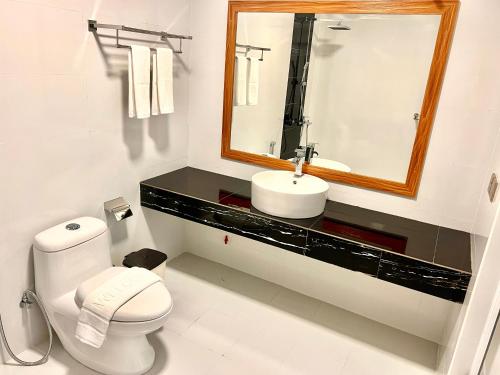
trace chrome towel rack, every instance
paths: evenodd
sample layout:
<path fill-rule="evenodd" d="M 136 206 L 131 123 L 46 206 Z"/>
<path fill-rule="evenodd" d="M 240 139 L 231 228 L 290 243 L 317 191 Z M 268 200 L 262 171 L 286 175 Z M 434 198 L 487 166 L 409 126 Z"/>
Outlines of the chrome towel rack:
<path fill-rule="evenodd" d="M 236 43 L 236 47 L 243 48 L 246 50 L 246 54 L 247 53 L 252 50 L 257 50 L 261 51 L 261 56 L 259 60 L 263 62 L 264 52 L 270 52 L 271 50 L 271 48 L 262 47 L 250 45 Z"/>
<path fill-rule="evenodd" d="M 161 40 L 159 41 L 145 40 L 142 42 L 152 43 L 156 43 L 169 44 L 165 42 L 169 39 L 179 39 L 179 49 L 173 51 L 176 53 L 183 53 L 182 48 L 182 40 L 192 40 L 194 37 L 187 35 L 174 34 L 161 31 L 156 31 L 125 26 L 126 25 L 105 24 L 99 23 L 95 20 L 88 20 L 88 31 L 90 32 L 97 33 L 98 29 L 110 29 L 115 30 L 116 48 L 132 48 L 127 45 L 120 44 L 120 37 L 119 32 L 122 31 L 144 34 L 149 35 L 159 36 Z"/>

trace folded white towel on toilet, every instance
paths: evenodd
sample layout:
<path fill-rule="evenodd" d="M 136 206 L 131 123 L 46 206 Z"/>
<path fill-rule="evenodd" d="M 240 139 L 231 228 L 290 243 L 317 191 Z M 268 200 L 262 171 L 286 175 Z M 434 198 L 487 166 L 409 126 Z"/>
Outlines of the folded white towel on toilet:
<path fill-rule="evenodd" d="M 242 106 L 247 105 L 247 56 L 242 56 L 236 55 L 234 87 L 234 106 Z"/>
<path fill-rule="evenodd" d="M 129 87 L 129 117 L 136 117 L 139 119 L 150 118 L 150 68 L 151 64 L 150 59 L 150 50 L 148 47 L 137 45 L 132 45 L 129 54 L 129 65 L 128 69 Z"/>
<path fill-rule="evenodd" d="M 247 105 L 258 105 L 259 81 L 259 66 L 260 62 L 258 58 L 252 57 L 248 57 L 247 80 Z"/>
<path fill-rule="evenodd" d="M 152 285 L 158 282 L 162 282 L 162 279 L 154 273 L 143 268 L 133 267 L 107 281 L 88 295 L 83 302 L 80 312 L 75 335 L 77 339 L 84 343 L 96 348 L 100 348 L 105 340 L 109 325 L 116 311 L 127 302 L 142 291 Z"/>
<path fill-rule="evenodd" d="M 156 71 L 157 85 L 157 96 L 159 111 L 162 114 L 168 114 L 174 112 L 173 74 L 173 51 L 168 48 L 157 48 L 156 57 L 156 65 L 152 68 Z"/>

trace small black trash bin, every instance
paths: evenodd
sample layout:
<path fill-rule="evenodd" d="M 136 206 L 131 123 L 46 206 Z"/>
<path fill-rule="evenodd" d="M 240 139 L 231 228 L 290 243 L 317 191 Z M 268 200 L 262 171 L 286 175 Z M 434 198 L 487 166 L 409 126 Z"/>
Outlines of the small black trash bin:
<path fill-rule="evenodd" d="M 155 273 L 163 278 L 166 270 L 166 265 L 167 255 L 159 251 L 152 249 L 146 248 L 131 253 L 125 256 L 122 265 L 129 268 L 134 267 L 138 267 L 145 268 Z"/>

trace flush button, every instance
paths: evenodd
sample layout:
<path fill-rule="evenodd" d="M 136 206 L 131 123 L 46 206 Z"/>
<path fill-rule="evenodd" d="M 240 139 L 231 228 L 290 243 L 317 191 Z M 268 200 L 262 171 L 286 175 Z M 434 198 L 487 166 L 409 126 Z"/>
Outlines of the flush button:
<path fill-rule="evenodd" d="M 71 231 L 78 230 L 80 227 L 80 225 L 76 223 L 71 223 L 65 226 L 66 229 Z"/>

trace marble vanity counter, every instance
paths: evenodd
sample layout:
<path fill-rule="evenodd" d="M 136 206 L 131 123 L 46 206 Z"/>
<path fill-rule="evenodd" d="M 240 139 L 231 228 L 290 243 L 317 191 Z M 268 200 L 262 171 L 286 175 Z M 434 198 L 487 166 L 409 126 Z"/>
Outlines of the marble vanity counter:
<path fill-rule="evenodd" d="M 310 219 L 284 219 L 265 214 L 251 206 L 251 182 L 193 168 L 187 167 L 141 182 L 141 202 L 142 206 L 240 235 L 338 266 L 369 275 L 376 278 L 456 302 L 463 302 L 471 276 L 470 245 L 471 234 L 328 200 L 324 214 Z"/>

